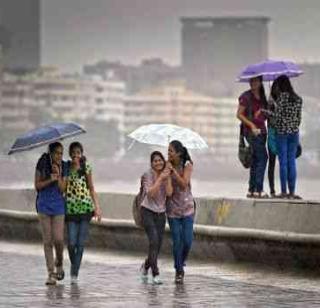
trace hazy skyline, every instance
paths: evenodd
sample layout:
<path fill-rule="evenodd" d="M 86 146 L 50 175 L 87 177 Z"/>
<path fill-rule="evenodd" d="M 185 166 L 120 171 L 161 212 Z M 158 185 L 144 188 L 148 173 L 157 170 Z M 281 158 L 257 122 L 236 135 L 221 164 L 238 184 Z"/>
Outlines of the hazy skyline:
<path fill-rule="evenodd" d="M 254 15 L 270 17 L 272 20 L 269 27 L 269 53 L 271 58 L 282 58 L 291 59 L 299 62 L 308 61 L 320 61 L 320 42 L 318 38 L 320 23 L 320 0 L 314 0 L 267 0 L 240 0 L 236 3 L 232 0 L 219 1 L 215 0 L 92 0 L 43 0 L 42 7 L 42 65 L 54 65 L 66 70 L 80 70 L 83 64 L 93 63 L 99 60 L 119 60 L 129 64 L 134 64 L 146 57 L 160 57 L 172 64 L 180 64 L 180 16 L 205 16 Z"/>

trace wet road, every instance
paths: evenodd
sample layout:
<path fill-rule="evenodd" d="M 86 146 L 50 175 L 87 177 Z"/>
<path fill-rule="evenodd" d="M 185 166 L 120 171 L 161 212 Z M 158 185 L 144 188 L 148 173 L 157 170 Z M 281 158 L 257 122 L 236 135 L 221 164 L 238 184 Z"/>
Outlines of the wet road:
<path fill-rule="evenodd" d="M 318 274 L 302 272 L 277 271 L 252 265 L 222 264 L 190 261 L 186 269 L 185 285 L 174 285 L 174 273 L 170 259 L 160 258 L 160 269 L 164 284 L 159 286 L 140 282 L 138 270 L 143 260 L 141 256 L 102 251 L 86 251 L 78 285 L 71 285 L 68 273 L 69 261 L 65 261 L 66 278 L 58 286 L 44 286 L 46 276 L 44 259 L 41 245 L 34 245 L 0 242 L 0 307 L 87 307 L 131 307 L 229 307 L 320 307 L 320 278 Z"/>

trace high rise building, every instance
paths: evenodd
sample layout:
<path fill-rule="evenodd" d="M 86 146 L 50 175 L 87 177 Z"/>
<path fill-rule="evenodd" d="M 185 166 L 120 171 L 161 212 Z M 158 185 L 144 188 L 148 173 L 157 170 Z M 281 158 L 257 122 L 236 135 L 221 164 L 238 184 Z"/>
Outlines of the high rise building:
<path fill-rule="evenodd" d="M 33 70 L 39 68 L 41 59 L 40 22 L 40 0 L 0 0 L 0 43 L 3 47 L 4 61 L 4 70 Z"/>
<path fill-rule="evenodd" d="M 268 55 L 268 26 L 269 18 L 265 17 L 221 17 L 193 18 L 181 18 L 182 26 L 182 66 L 187 82 L 188 87 L 206 94 L 218 96 L 232 96 L 234 92 L 236 76 L 244 66 L 266 59 Z"/>

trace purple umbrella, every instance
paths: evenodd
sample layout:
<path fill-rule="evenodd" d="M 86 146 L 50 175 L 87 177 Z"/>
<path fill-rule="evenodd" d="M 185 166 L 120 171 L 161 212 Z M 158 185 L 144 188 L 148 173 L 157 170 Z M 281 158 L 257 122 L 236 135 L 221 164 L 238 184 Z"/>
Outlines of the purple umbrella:
<path fill-rule="evenodd" d="M 289 77 L 296 77 L 304 73 L 299 67 L 299 66 L 294 63 L 290 61 L 285 61 L 267 60 L 260 63 L 250 65 L 245 68 L 238 77 L 236 81 L 243 82 L 248 82 L 252 78 L 259 76 L 262 76 L 264 81 L 272 81 L 281 75 L 285 75 Z"/>

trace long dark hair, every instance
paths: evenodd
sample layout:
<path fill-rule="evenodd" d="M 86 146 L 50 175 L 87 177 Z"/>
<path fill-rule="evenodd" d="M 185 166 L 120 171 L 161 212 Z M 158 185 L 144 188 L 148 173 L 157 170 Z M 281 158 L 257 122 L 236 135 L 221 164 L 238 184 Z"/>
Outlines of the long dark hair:
<path fill-rule="evenodd" d="M 270 94 L 273 100 L 276 101 L 278 99 L 279 95 L 279 87 L 277 82 L 275 80 L 272 84 L 270 92 Z"/>
<path fill-rule="evenodd" d="M 71 158 L 71 154 L 74 149 L 79 149 L 81 153 L 80 166 L 80 170 L 79 168 L 78 173 L 79 177 L 87 175 L 86 174 L 86 157 L 83 155 L 84 151 L 83 145 L 79 142 L 75 141 L 77 142 L 72 142 L 69 146 L 69 155 Z"/>
<path fill-rule="evenodd" d="M 59 142 L 54 142 L 49 144 L 47 153 L 43 153 L 39 159 L 37 165 L 37 171 L 38 169 L 40 173 L 42 178 L 45 179 L 46 179 L 50 178 L 52 171 L 52 156 L 57 148 L 61 147 L 62 149 L 63 147 L 63 145 Z"/>
<path fill-rule="evenodd" d="M 263 77 L 261 76 L 256 76 L 258 77 L 254 77 L 256 78 L 260 81 L 261 85 L 260 86 L 259 93 L 260 99 L 263 105 L 263 108 L 267 108 L 267 100 L 264 87 L 263 82 Z"/>
<path fill-rule="evenodd" d="M 280 93 L 285 92 L 289 93 L 289 96 L 292 98 L 297 97 L 297 95 L 294 90 L 291 83 L 289 78 L 285 75 L 282 75 L 278 77 L 274 82 L 278 88 L 280 92 Z"/>
<path fill-rule="evenodd" d="M 183 166 L 185 166 L 186 162 L 189 161 L 193 164 L 193 162 L 189 153 L 186 147 L 185 148 L 181 142 L 177 140 L 174 140 L 170 142 L 170 145 L 174 148 L 175 152 L 179 154 L 180 158 L 182 161 Z"/>

